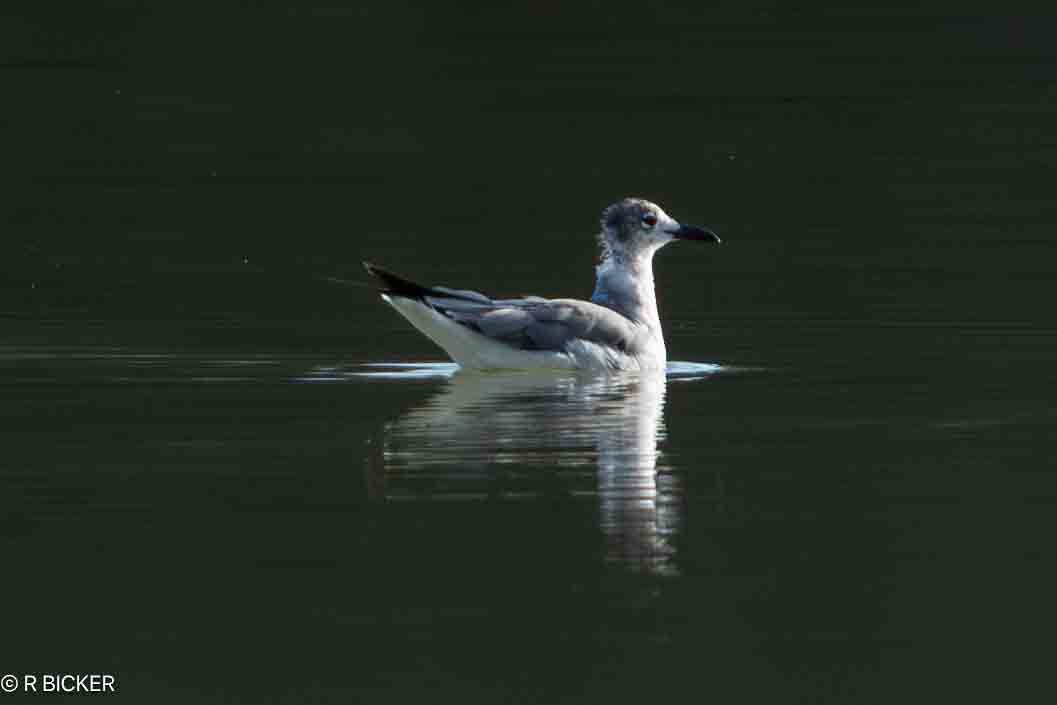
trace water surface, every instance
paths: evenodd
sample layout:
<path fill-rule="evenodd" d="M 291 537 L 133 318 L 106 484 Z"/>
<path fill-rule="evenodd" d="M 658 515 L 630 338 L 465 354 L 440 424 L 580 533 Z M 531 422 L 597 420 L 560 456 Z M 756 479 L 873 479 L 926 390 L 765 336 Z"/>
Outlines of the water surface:
<path fill-rule="evenodd" d="M 810 11 L 743 5 L 692 12 L 639 4 L 580 10 L 535 3 L 429 11 L 397 5 L 258 4 L 209 12 L 139 2 L 71 14 L 29 9 L 1 25 L 7 135 L 0 268 L 0 536 L 4 605 L 0 673 L 112 672 L 122 700 L 158 703 L 559 703 L 693 700 L 838 703 L 1000 701 L 1046 692 L 1052 626 L 1057 320 L 1053 315 L 1055 108 L 1052 17 L 967 15 L 964 8 Z M 715 227 L 722 247 L 672 246 L 656 258 L 658 297 L 670 354 L 676 363 L 665 379 L 466 375 L 374 296 L 358 262 L 367 258 L 415 279 L 504 295 L 590 296 L 600 208 L 625 194 L 650 197 L 679 219 Z"/>

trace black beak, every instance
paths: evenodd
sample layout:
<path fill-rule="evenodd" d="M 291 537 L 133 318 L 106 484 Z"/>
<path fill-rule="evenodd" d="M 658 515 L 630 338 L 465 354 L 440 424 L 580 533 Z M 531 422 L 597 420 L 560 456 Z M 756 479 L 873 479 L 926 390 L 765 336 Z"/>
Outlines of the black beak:
<path fill-rule="evenodd" d="M 719 243 L 721 242 L 719 236 L 711 230 L 707 228 L 691 225 L 680 225 L 677 229 L 668 231 L 675 239 Z"/>

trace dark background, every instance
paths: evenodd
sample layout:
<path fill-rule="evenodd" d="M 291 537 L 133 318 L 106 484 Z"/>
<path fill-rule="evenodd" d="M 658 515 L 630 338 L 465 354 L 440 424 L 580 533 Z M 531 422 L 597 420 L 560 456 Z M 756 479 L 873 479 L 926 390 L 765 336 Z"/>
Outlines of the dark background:
<path fill-rule="evenodd" d="M 1057 19 L 1052 11 L 976 13 L 959 3 L 816 9 L 742 1 L 695 9 L 640 3 L 403 6 L 399 3 L 5 3 L 0 28 L 3 151 L 0 252 L 0 539 L 4 558 L 1 672 L 113 672 L 128 702 L 572 702 L 693 697 L 735 702 L 927 702 L 1039 695 L 1052 634 L 1054 466 L 1054 171 L 1057 154 Z M 725 237 L 722 250 L 659 255 L 658 292 L 672 356 L 767 371 L 712 380 L 666 401 L 671 472 L 693 484 L 695 466 L 725 467 L 731 504 L 719 515 L 689 496 L 679 579 L 625 574 L 599 562 L 590 515 L 570 501 L 387 504 L 370 499 L 360 467 L 381 424 L 428 395 L 419 385 L 293 385 L 285 381 L 315 366 L 440 358 L 438 351 L 369 295 L 358 262 L 368 258 L 418 278 L 501 294 L 589 295 L 597 212 L 625 194 L 652 198 L 681 220 L 710 224 Z M 521 468 L 549 488 L 546 462 Z M 228 385 L 200 381 L 235 367 Z"/>

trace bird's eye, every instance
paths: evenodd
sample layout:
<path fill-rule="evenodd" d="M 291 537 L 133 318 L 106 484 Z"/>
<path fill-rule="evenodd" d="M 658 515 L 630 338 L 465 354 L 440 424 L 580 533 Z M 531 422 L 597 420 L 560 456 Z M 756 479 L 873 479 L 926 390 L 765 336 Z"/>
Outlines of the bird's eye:
<path fill-rule="evenodd" d="M 648 228 L 651 228 L 655 226 L 658 220 L 656 215 L 652 213 L 646 213 L 642 215 L 641 220 L 644 226 Z"/>

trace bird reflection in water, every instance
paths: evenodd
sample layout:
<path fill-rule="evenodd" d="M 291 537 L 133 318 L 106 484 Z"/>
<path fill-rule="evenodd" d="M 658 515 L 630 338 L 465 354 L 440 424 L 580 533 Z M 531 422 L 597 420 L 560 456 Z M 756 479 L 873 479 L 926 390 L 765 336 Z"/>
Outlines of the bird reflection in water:
<path fill-rule="evenodd" d="M 682 493 L 674 478 L 659 465 L 658 443 L 664 439 L 663 409 L 666 386 L 665 374 L 594 377 L 526 373 L 482 374 L 460 372 L 452 376 L 440 391 L 384 426 L 367 467 L 367 485 L 374 498 L 391 500 L 440 499 L 532 499 L 556 490 L 567 498 L 598 497 L 600 527 L 606 539 L 606 559 L 634 569 L 663 574 L 676 571 L 671 540 L 681 519 Z"/>

